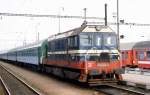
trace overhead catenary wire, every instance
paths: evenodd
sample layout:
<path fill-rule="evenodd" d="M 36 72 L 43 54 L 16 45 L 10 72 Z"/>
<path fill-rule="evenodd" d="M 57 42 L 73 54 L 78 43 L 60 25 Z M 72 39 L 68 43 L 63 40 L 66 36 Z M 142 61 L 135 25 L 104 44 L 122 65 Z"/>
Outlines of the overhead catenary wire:
<path fill-rule="evenodd" d="M 150 24 L 137 23 L 132 23 L 128 22 L 130 23 L 119 23 L 119 25 L 125 25 L 138 26 L 150 26 Z M 108 22 L 108 25 L 117 25 L 117 23 L 112 22 Z M 106 22 L 93 22 L 91 23 L 100 24 L 104 24 Z"/>
<path fill-rule="evenodd" d="M 0 13 L 0 16 L 14 16 L 29 17 L 40 17 L 55 18 L 70 18 L 81 19 L 85 19 L 85 17 L 83 16 L 76 16 L 62 15 L 51 15 L 45 14 L 47 15 L 43 14 L 25 14 L 11 13 Z M 139 26 L 150 26 L 150 24 L 138 23 L 119 23 L 119 25 L 124 25 Z M 94 19 L 103 20 L 106 18 L 96 17 L 86 17 L 86 19 Z M 117 23 L 112 22 L 108 22 L 108 25 L 117 25 Z M 95 22 L 98 23 L 104 24 L 104 22 Z"/>
<path fill-rule="evenodd" d="M 10 13 L 0 13 L 1 16 L 16 16 L 29 17 L 45 17 L 58 18 L 73 18 L 80 19 L 84 19 L 86 18 L 82 16 L 76 16 L 62 15 L 64 16 L 60 15 L 51 15 L 45 14 L 47 15 L 39 14 L 24 14 Z M 95 19 L 104 20 L 104 18 L 96 17 L 86 17 L 88 19 Z"/>

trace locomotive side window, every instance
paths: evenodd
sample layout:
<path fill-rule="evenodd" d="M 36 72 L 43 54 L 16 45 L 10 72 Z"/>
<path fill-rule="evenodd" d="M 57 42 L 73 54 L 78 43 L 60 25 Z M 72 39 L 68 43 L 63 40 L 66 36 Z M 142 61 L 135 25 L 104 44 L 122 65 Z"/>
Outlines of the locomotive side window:
<path fill-rule="evenodd" d="M 88 34 L 84 35 L 83 34 L 81 35 L 80 36 L 80 45 L 83 46 L 92 46 L 92 43 L 93 39 L 92 35 L 86 35 Z"/>
<path fill-rule="evenodd" d="M 148 51 L 146 52 L 147 58 L 149 61 L 150 59 L 150 51 Z"/>
<path fill-rule="evenodd" d="M 68 45 L 70 48 L 74 48 L 78 46 L 78 37 L 76 36 L 72 36 L 74 37 L 69 37 L 68 41 Z"/>

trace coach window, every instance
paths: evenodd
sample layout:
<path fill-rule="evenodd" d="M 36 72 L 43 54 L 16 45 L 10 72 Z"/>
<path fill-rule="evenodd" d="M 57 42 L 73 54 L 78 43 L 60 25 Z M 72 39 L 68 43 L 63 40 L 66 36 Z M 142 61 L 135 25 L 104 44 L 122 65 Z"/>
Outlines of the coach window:
<path fill-rule="evenodd" d="M 139 58 L 140 60 L 144 60 L 144 51 L 140 51 L 139 54 Z"/>
<path fill-rule="evenodd" d="M 128 52 L 126 52 L 125 55 L 125 59 L 128 59 Z"/>
<path fill-rule="evenodd" d="M 136 50 L 135 53 L 136 59 L 138 59 L 138 52 Z"/>
<path fill-rule="evenodd" d="M 150 51 L 148 51 L 146 52 L 147 58 L 149 61 L 150 59 Z"/>
<path fill-rule="evenodd" d="M 124 59 L 124 60 L 128 58 L 128 52 L 122 52 L 122 59 Z"/>

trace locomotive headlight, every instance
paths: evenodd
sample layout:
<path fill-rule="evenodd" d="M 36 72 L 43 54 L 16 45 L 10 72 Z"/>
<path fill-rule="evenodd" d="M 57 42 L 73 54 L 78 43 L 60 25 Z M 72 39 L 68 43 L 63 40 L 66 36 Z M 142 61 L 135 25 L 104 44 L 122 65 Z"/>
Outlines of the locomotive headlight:
<path fill-rule="evenodd" d="M 95 26 L 95 30 L 98 31 L 102 31 L 100 30 L 104 28 L 104 26 Z"/>

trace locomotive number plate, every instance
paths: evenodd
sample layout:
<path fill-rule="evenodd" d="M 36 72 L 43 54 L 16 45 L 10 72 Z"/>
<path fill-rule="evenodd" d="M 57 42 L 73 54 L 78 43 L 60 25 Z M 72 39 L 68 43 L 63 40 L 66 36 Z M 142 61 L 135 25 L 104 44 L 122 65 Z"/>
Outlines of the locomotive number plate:
<path fill-rule="evenodd" d="M 109 66 L 109 64 L 98 64 L 99 67 L 105 67 Z"/>

